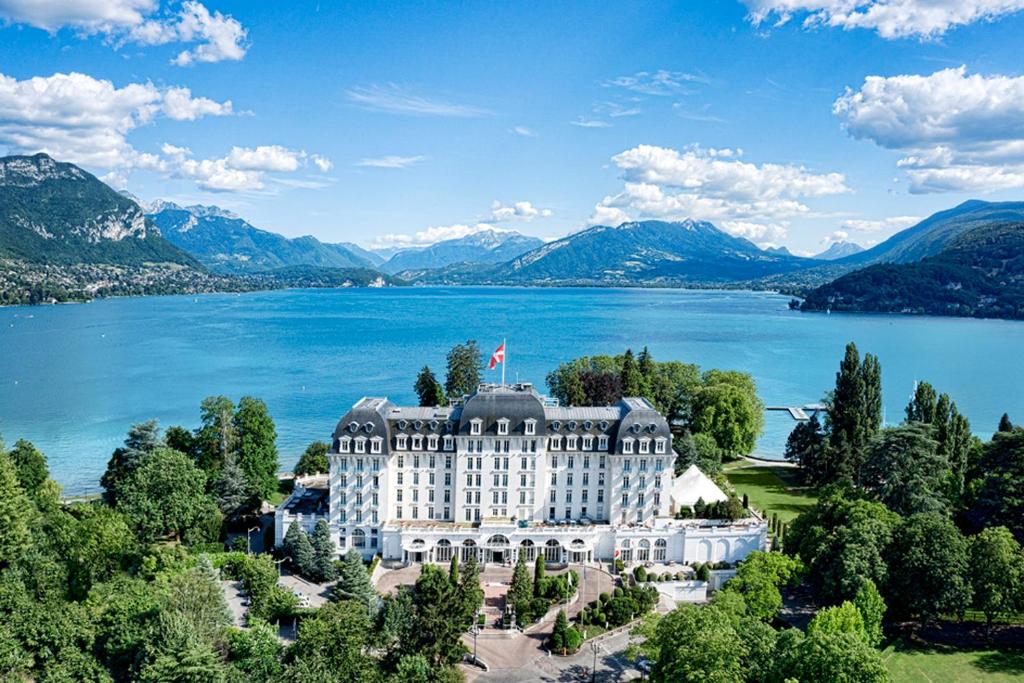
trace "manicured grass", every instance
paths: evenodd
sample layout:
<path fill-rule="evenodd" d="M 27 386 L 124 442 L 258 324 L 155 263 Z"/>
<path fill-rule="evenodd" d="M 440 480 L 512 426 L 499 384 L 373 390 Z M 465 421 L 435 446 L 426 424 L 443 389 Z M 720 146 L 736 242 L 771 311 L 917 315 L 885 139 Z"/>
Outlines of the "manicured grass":
<path fill-rule="evenodd" d="M 725 465 L 725 474 L 740 496 L 747 494 L 751 505 L 770 516 L 774 512 L 782 521 L 788 521 L 812 507 L 816 501 L 815 495 L 797 482 L 795 468 L 770 465 L 753 465 L 746 461 L 738 461 Z"/>
<path fill-rule="evenodd" d="M 888 648 L 882 653 L 885 664 L 895 683 L 999 683 L 1022 680 L 1024 676 L 1024 652 L 1018 651 L 974 650 L 957 650 L 945 648 L 905 649 L 898 646 Z"/>

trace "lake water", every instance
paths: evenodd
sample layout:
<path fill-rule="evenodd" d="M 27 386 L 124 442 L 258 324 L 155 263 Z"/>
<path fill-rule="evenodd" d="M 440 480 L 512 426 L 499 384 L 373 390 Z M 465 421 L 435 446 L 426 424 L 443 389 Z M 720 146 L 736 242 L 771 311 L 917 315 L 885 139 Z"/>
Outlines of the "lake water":
<path fill-rule="evenodd" d="M 804 314 L 788 310 L 786 297 L 764 293 L 621 289 L 403 288 L 399 289 L 295 290 L 233 295 L 112 299 L 85 305 L 0 308 L 0 433 L 9 445 L 19 438 L 32 440 L 46 453 L 54 477 L 72 494 L 95 490 L 110 454 L 133 423 L 156 417 L 162 425 L 196 426 L 200 399 L 210 394 L 255 395 L 266 401 L 277 423 L 282 468 L 290 468 L 305 445 L 315 439 L 328 439 L 339 417 L 362 395 L 385 395 L 399 403 L 414 401 L 412 386 L 417 371 L 426 363 L 442 376 L 446 351 L 455 343 L 475 337 L 486 355 L 508 337 L 508 380 L 532 381 L 543 390 L 545 374 L 559 363 L 582 354 L 616 353 L 648 344 L 656 359 L 672 359 L 753 373 L 766 405 L 800 405 L 818 401 L 831 386 L 845 344 L 850 340 L 881 358 L 888 422 L 898 422 L 915 380 L 928 380 L 953 397 L 979 434 L 991 434 L 1004 410 L 1024 420 L 1024 324 L 1002 321 L 913 317 Z M 771 412 L 756 454 L 778 459 L 794 422 L 785 413 Z"/>

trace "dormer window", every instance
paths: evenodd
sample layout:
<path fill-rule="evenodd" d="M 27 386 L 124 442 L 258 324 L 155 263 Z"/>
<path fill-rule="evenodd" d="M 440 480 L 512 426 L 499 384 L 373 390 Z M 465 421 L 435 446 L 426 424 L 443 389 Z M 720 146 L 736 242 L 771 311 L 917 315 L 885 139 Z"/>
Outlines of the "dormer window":
<path fill-rule="evenodd" d="M 631 438 L 624 438 L 622 444 L 622 449 L 623 453 L 630 454 L 634 453 L 634 440 Z"/>
<path fill-rule="evenodd" d="M 438 446 L 438 436 L 433 434 L 428 437 L 428 450 L 436 450 Z"/>
<path fill-rule="evenodd" d="M 662 454 L 666 452 L 666 438 L 658 438 L 655 442 L 655 453 Z"/>
<path fill-rule="evenodd" d="M 582 442 L 582 450 L 589 451 L 593 449 L 593 437 L 589 435 L 584 435 Z"/>
<path fill-rule="evenodd" d="M 412 436 L 412 450 L 422 450 L 422 436 L 417 434 Z"/>
<path fill-rule="evenodd" d="M 366 453 L 366 439 L 362 437 L 355 438 L 355 453 Z"/>
<path fill-rule="evenodd" d="M 578 437 L 575 435 L 571 435 L 566 437 L 566 450 L 577 450 Z"/>
<path fill-rule="evenodd" d="M 402 434 L 396 437 L 396 449 L 401 450 L 407 449 L 408 443 L 408 439 L 406 435 Z"/>
<path fill-rule="evenodd" d="M 347 453 L 351 452 L 351 439 L 348 437 L 344 437 L 339 440 L 339 452 L 343 453 Z"/>
<path fill-rule="evenodd" d="M 370 442 L 371 444 L 371 453 L 378 454 L 382 452 L 382 443 L 383 439 L 380 437 L 373 437 Z"/>
<path fill-rule="evenodd" d="M 531 436 L 536 434 L 536 420 L 532 419 L 527 419 L 524 424 L 525 435 Z"/>
<path fill-rule="evenodd" d="M 598 438 L 598 450 L 606 451 L 608 447 L 608 437 L 605 435 L 600 435 Z"/>
<path fill-rule="evenodd" d="M 503 418 L 497 421 L 497 431 L 498 435 L 508 435 L 509 431 L 510 420 Z"/>
<path fill-rule="evenodd" d="M 444 451 L 452 451 L 454 448 L 454 438 L 450 435 L 444 435 Z"/>
<path fill-rule="evenodd" d="M 639 440 L 639 453 L 650 453 L 650 439 L 644 438 Z"/>
<path fill-rule="evenodd" d="M 470 431 L 471 435 L 478 436 L 482 434 L 482 419 L 474 419 L 470 421 Z"/>
<path fill-rule="evenodd" d="M 550 437 L 549 450 L 560 450 L 562 443 L 562 437 L 559 435 Z"/>

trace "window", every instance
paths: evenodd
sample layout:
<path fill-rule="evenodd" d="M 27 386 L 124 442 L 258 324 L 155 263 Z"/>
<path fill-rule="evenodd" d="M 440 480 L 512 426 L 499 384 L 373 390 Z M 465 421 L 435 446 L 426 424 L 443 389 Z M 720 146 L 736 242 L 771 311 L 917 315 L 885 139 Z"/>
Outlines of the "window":
<path fill-rule="evenodd" d="M 639 459 L 639 471 L 642 472 L 646 472 L 647 468 L 647 460 L 646 458 L 643 458 Z"/>
<path fill-rule="evenodd" d="M 520 469 L 524 469 L 523 470 L 527 469 L 528 465 L 527 464 L 527 458 L 522 456 L 521 461 L 521 465 Z"/>
<path fill-rule="evenodd" d="M 625 438 L 622 443 L 622 449 L 623 453 L 629 454 L 633 454 L 633 439 L 629 438 Z"/>
<path fill-rule="evenodd" d="M 451 472 L 445 472 L 444 483 L 445 486 L 450 486 L 451 484 L 451 480 L 452 476 Z"/>
<path fill-rule="evenodd" d="M 588 451 L 593 449 L 593 437 L 588 435 L 583 437 L 582 442 L 582 450 Z"/>
<path fill-rule="evenodd" d="M 666 452 L 666 439 L 662 438 L 658 438 L 655 442 L 655 453 L 661 454 Z"/>
<path fill-rule="evenodd" d="M 428 449 L 432 450 L 436 450 L 438 446 L 438 435 L 429 435 L 428 438 Z"/>
<path fill-rule="evenodd" d="M 396 518 L 398 519 L 402 519 L 403 517 L 403 510 L 402 506 L 397 506 L 396 511 Z"/>
<path fill-rule="evenodd" d="M 412 518 L 414 519 L 418 519 L 418 507 L 413 506 L 412 511 Z"/>
<path fill-rule="evenodd" d="M 583 478 L 582 482 L 584 486 L 588 486 L 589 484 L 589 472 L 584 472 L 583 474 Z"/>
<path fill-rule="evenodd" d="M 396 483 L 401 486 L 404 482 L 404 473 L 400 471 L 396 473 Z"/>
<path fill-rule="evenodd" d="M 383 439 L 380 437 L 374 437 L 371 441 L 371 453 L 376 453 L 378 454 L 382 452 L 382 443 Z"/>
<path fill-rule="evenodd" d="M 667 550 L 667 543 L 665 539 L 659 539 L 655 542 L 653 560 L 656 562 L 665 562 L 667 558 L 666 556 Z"/>
<path fill-rule="evenodd" d="M 435 485 L 435 474 L 432 470 L 428 475 L 428 483 L 431 487 Z"/>
<path fill-rule="evenodd" d="M 630 485 L 630 479 L 629 475 L 624 475 L 623 478 L 622 483 L 622 487 L 628 489 Z"/>
<path fill-rule="evenodd" d="M 404 455 L 399 454 L 397 457 L 397 467 L 401 468 L 404 467 Z"/>
<path fill-rule="evenodd" d="M 509 432 L 509 420 L 503 418 L 497 421 L 497 433 L 500 435 L 507 435 Z"/>
<path fill-rule="evenodd" d="M 419 502 L 419 500 L 418 489 L 413 489 L 412 492 L 412 501 L 415 502 Z"/>
<path fill-rule="evenodd" d="M 415 455 L 413 459 L 413 467 L 415 468 L 419 468 L 421 464 L 420 457 L 419 455 Z"/>
<path fill-rule="evenodd" d="M 622 495 L 621 499 L 621 503 L 622 507 L 627 507 L 628 505 L 628 492 L 624 492 Z"/>
<path fill-rule="evenodd" d="M 636 514 L 636 523 L 639 524 L 643 524 L 644 514 L 642 510 L 638 510 Z"/>
<path fill-rule="evenodd" d="M 423 439 L 421 435 L 414 435 L 412 438 L 412 450 L 422 450 Z"/>
<path fill-rule="evenodd" d="M 573 468 L 575 463 L 575 459 L 573 455 L 569 455 L 567 459 L 567 467 L 569 468 Z"/>
<path fill-rule="evenodd" d="M 445 488 L 444 493 L 444 502 L 446 503 L 450 503 L 451 501 L 451 491 Z M 446 516 L 447 518 L 447 513 Z"/>
<path fill-rule="evenodd" d="M 605 473 L 602 471 L 598 473 L 598 485 L 603 488 L 605 485 Z"/>
<path fill-rule="evenodd" d="M 472 503 L 472 492 L 470 491 L 466 491 L 466 501 L 467 505 Z"/>
<path fill-rule="evenodd" d="M 582 490 L 582 502 L 588 502 L 588 493 L 589 493 L 587 489 Z"/>
<path fill-rule="evenodd" d="M 607 450 L 608 446 L 608 437 L 604 435 L 600 435 L 598 438 L 598 450 Z"/>
<path fill-rule="evenodd" d="M 631 462 L 633 461 L 626 459 L 628 460 L 624 460 L 622 466 L 623 472 L 627 473 L 631 471 Z"/>
<path fill-rule="evenodd" d="M 645 502 L 645 495 L 642 491 L 638 494 L 637 503 L 637 507 L 643 508 L 642 507 L 644 506 Z"/>
<path fill-rule="evenodd" d="M 346 474 L 343 474 L 339 475 L 339 485 L 343 487 L 348 485 L 347 484 L 347 476 Z"/>
<path fill-rule="evenodd" d="M 396 492 L 396 502 L 402 502 L 403 500 L 403 489 L 397 489 Z"/>
<path fill-rule="evenodd" d="M 344 490 L 340 492 L 339 500 L 339 504 L 342 505 L 346 505 L 347 503 L 347 494 Z"/>
<path fill-rule="evenodd" d="M 583 457 L 583 468 L 585 469 L 589 469 L 590 467 L 590 457 L 591 456 L 587 455 Z"/>
<path fill-rule="evenodd" d="M 349 438 L 345 437 L 340 440 L 339 445 L 339 451 L 343 453 L 347 453 L 351 452 L 351 442 Z M 342 459 L 343 464 L 345 459 Z"/>
<path fill-rule="evenodd" d="M 450 435 L 444 435 L 444 450 L 449 451 L 454 450 L 454 438 Z M 451 460 L 449 456 L 446 460 L 446 467 L 450 467 Z"/>
<path fill-rule="evenodd" d="M 525 435 L 534 435 L 536 432 L 536 421 L 532 419 L 526 419 L 524 426 L 524 431 Z"/>
<path fill-rule="evenodd" d="M 562 442 L 562 436 L 552 436 L 550 439 L 549 450 L 560 450 Z"/>
<path fill-rule="evenodd" d="M 482 434 L 482 420 L 478 419 L 472 419 L 470 426 L 470 431 L 471 435 L 477 436 Z"/>
<path fill-rule="evenodd" d="M 346 510 L 342 509 L 340 512 L 339 521 L 342 523 L 346 523 L 347 516 L 346 514 Z"/>
<path fill-rule="evenodd" d="M 571 519 L 572 517 L 572 512 L 570 507 L 565 508 L 565 519 Z"/>
<path fill-rule="evenodd" d="M 661 458 L 657 458 L 655 462 L 655 472 L 662 472 L 664 468 L 664 460 Z"/>
<path fill-rule="evenodd" d="M 552 471 L 554 472 L 551 472 L 551 485 L 553 486 L 557 486 L 557 472 Z"/>
<path fill-rule="evenodd" d="M 549 498 L 552 503 L 556 502 L 556 492 L 553 488 L 550 492 Z"/>
<path fill-rule="evenodd" d="M 500 475 L 494 472 L 493 477 L 493 486 L 496 487 L 500 485 Z"/>
<path fill-rule="evenodd" d="M 407 436 L 403 434 L 396 436 L 396 448 L 400 450 L 405 450 L 407 447 Z"/>
<path fill-rule="evenodd" d="M 355 440 L 355 453 L 365 453 L 366 449 L 366 442 L 365 438 L 361 437 Z"/>
<path fill-rule="evenodd" d="M 527 477 L 525 474 L 521 474 L 520 477 L 520 486 L 523 487 L 527 486 Z"/>
<path fill-rule="evenodd" d="M 577 450 L 578 437 L 575 435 L 571 435 L 566 437 L 566 450 Z"/>
<path fill-rule="evenodd" d="M 599 458 L 599 468 L 603 470 L 606 466 L 606 457 L 602 454 Z"/>
<path fill-rule="evenodd" d="M 602 488 L 597 490 L 597 500 L 599 504 L 603 503 L 604 497 L 604 489 Z"/>
<path fill-rule="evenodd" d="M 650 453 L 650 440 L 645 438 L 639 441 L 639 453 Z"/>

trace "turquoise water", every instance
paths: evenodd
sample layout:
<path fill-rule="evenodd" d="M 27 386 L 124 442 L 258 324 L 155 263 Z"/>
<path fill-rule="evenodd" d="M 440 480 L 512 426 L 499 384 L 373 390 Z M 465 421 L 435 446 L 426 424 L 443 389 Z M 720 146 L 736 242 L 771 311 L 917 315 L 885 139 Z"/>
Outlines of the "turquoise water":
<path fill-rule="evenodd" d="M 804 314 L 788 310 L 786 297 L 764 293 L 661 290 L 444 288 L 405 288 L 385 290 L 297 290 L 235 295 L 114 299 L 84 305 L 0 308 L 0 433 L 8 443 L 27 437 L 46 452 L 54 476 L 71 494 L 94 490 L 110 455 L 132 423 L 155 417 L 163 424 L 196 425 L 200 400 L 210 394 L 254 395 L 265 399 L 277 423 L 282 466 L 289 469 L 308 441 L 328 438 L 338 418 L 363 394 L 386 395 L 399 402 L 413 402 L 412 382 L 424 363 L 441 373 L 447 348 L 468 338 L 478 339 L 486 355 L 507 336 L 509 357 L 508 380 L 519 378 L 543 387 L 545 374 L 560 362 L 582 354 L 614 353 L 648 344 L 655 357 L 752 372 L 765 404 L 800 405 L 819 400 L 831 385 L 845 344 L 850 340 L 881 357 L 888 421 L 898 421 L 915 380 L 928 379 L 955 399 L 980 434 L 991 433 L 1003 411 L 1024 420 L 1024 323 L 913 317 Z M 779 458 L 793 420 L 783 413 L 769 413 L 757 454 Z"/>

